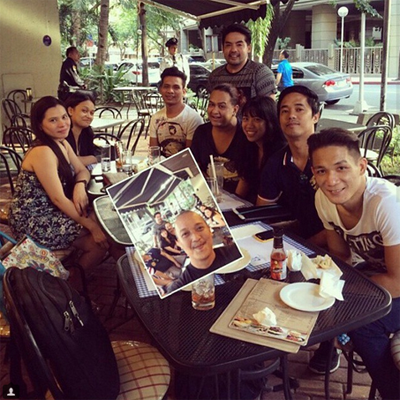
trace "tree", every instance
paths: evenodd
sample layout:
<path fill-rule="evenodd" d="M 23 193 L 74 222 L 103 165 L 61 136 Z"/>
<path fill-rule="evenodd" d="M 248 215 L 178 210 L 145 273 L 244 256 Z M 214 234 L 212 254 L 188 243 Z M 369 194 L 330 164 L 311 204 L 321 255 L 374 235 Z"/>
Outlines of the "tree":
<path fill-rule="evenodd" d="M 95 62 L 96 65 L 100 66 L 104 66 L 106 60 L 107 54 L 108 28 L 109 20 L 109 16 L 110 0 L 101 0 L 100 7 L 100 15 L 99 22 L 98 39 L 97 52 Z"/>

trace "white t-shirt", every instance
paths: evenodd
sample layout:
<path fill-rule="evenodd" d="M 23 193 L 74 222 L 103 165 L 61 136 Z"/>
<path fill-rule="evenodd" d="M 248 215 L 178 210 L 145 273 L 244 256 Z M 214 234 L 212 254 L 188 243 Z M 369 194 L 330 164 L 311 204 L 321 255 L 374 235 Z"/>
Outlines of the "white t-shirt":
<path fill-rule="evenodd" d="M 162 153 L 166 158 L 184 149 L 187 140 L 192 140 L 194 132 L 199 125 L 203 124 L 203 121 L 199 114 L 192 108 L 185 104 L 185 107 L 179 115 L 173 118 L 168 118 L 166 114 L 166 109 L 165 107 L 154 114 L 151 118 L 149 129 L 151 139 L 152 138 L 157 138 Z"/>
<path fill-rule="evenodd" d="M 400 244 L 400 189 L 391 183 L 383 179 L 367 177 L 367 182 L 364 196 L 362 216 L 356 226 L 351 229 L 347 229 L 343 226 L 335 205 L 330 202 L 319 188 L 315 197 L 315 203 L 318 214 L 324 225 L 327 230 L 335 230 L 347 243 L 351 249 L 365 260 L 376 270 L 385 270 L 384 257 L 384 246 L 391 246 Z"/>

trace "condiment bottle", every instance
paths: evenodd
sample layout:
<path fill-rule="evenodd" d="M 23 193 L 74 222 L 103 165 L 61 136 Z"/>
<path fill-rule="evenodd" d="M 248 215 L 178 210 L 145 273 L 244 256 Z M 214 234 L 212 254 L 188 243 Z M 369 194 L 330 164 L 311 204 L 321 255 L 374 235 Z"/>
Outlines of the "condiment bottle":
<path fill-rule="evenodd" d="M 270 258 L 270 273 L 271 279 L 278 280 L 282 280 L 286 279 L 287 275 L 287 256 L 283 246 L 283 228 L 274 228 L 274 234 L 273 247 Z"/>

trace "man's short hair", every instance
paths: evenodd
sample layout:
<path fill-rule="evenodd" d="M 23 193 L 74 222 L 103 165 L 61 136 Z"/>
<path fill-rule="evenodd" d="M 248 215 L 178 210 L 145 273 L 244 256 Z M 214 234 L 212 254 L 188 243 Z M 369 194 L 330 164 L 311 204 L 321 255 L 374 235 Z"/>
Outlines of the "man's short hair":
<path fill-rule="evenodd" d="M 158 215 L 161 215 L 161 213 L 162 212 L 159 211 L 155 212 L 153 216 L 154 218 Z"/>
<path fill-rule="evenodd" d="M 178 69 L 177 67 L 173 66 L 174 67 L 167 68 L 162 72 L 161 77 L 161 84 L 162 86 L 165 77 L 177 77 L 182 79 L 183 87 L 187 87 L 186 86 L 187 77 L 186 74 Z"/>
<path fill-rule="evenodd" d="M 249 45 L 251 44 L 251 32 L 245 25 L 237 23 L 225 27 L 222 31 L 222 44 L 224 45 L 226 37 L 229 33 L 236 32 L 237 32 L 244 35 L 246 43 Z"/>
<path fill-rule="evenodd" d="M 288 95 L 292 93 L 298 93 L 304 95 L 307 99 L 307 101 L 311 108 L 313 116 L 317 114 L 320 110 L 320 105 L 317 94 L 313 91 L 304 86 L 300 85 L 296 85 L 285 88 L 280 94 L 277 107 L 278 109 L 278 116 L 280 115 L 280 111 L 282 102 L 284 98 Z"/>
<path fill-rule="evenodd" d="M 318 133 L 311 135 L 308 139 L 309 156 L 312 162 L 312 157 L 315 151 L 321 148 L 332 146 L 343 147 L 347 149 L 349 153 L 353 156 L 356 161 L 361 157 L 359 146 L 359 139 L 357 135 L 347 130 L 340 128 L 332 128 L 328 129 L 325 129 Z"/>
<path fill-rule="evenodd" d="M 68 57 L 73 53 L 76 51 L 78 51 L 76 47 L 74 46 L 70 46 L 72 47 L 67 48 L 66 52 L 66 56 Z"/>
<path fill-rule="evenodd" d="M 281 53 L 284 57 L 286 59 L 288 59 L 289 58 L 289 54 L 286 50 L 282 50 Z"/>

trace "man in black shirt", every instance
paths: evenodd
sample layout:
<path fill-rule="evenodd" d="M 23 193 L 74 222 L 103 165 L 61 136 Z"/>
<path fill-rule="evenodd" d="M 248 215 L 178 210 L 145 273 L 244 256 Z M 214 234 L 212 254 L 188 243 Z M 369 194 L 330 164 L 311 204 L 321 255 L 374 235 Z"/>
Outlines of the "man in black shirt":
<path fill-rule="evenodd" d="M 62 64 L 60 75 L 60 79 L 58 91 L 58 96 L 60 100 L 64 101 L 68 98 L 71 88 L 78 89 L 86 89 L 83 80 L 79 77 L 77 64 L 80 60 L 80 56 L 78 51 L 76 47 L 69 47 L 66 52 L 67 57 Z"/>

